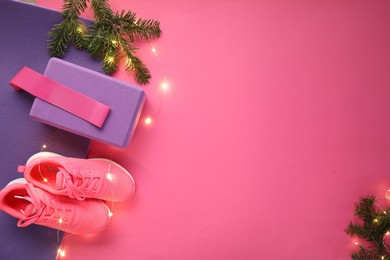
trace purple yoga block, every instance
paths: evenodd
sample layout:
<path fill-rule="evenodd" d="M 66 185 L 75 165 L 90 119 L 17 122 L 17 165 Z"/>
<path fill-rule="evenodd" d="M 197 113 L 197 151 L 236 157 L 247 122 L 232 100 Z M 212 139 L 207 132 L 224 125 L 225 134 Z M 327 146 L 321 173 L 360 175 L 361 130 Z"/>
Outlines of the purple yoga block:
<path fill-rule="evenodd" d="M 105 121 L 102 128 L 97 127 L 82 119 L 40 99 L 36 98 L 30 112 L 30 116 L 34 119 L 61 129 L 98 141 L 119 147 L 123 147 L 127 146 L 134 132 L 143 106 L 145 101 L 145 94 L 144 90 L 119 80 L 74 64 L 57 58 L 51 58 L 46 68 L 44 75 L 49 78 L 90 97 L 110 107 L 110 112 Z"/>

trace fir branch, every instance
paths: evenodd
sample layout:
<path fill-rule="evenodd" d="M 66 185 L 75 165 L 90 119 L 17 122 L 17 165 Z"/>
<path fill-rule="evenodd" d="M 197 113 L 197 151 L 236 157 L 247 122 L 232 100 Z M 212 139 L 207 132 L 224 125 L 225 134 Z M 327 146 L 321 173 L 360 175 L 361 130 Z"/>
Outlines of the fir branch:
<path fill-rule="evenodd" d="M 149 70 L 145 65 L 138 57 L 133 55 L 131 56 L 129 55 L 128 57 L 131 62 L 131 63 L 133 65 L 127 66 L 126 71 L 130 71 L 133 70 L 134 72 L 135 77 L 136 81 L 140 83 L 140 84 L 144 84 L 148 83 L 150 78 L 151 78 L 151 75 Z"/>
<path fill-rule="evenodd" d="M 372 259 L 372 254 L 364 248 L 364 247 L 360 245 L 359 251 L 351 253 L 351 258 L 354 260 L 365 260 Z"/>
<path fill-rule="evenodd" d="M 350 222 L 348 225 L 347 229 L 344 231 L 349 235 L 357 235 L 359 237 L 364 238 L 368 237 L 368 236 L 363 228 L 360 224 Z"/>
<path fill-rule="evenodd" d="M 360 217 L 364 219 L 365 221 L 369 222 L 373 220 L 374 208 L 375 197 L 373 196 L 369 196 L 365 198 L 361 198 L 359 203 L 355 205 L 355 215 Z"/>
<path fill-rule="evenodd" d="M 117 12 L 115 15 L 116 24 L 121 25 L 121 32 L 129 37 L 131 42 L 143 40 L 143 39 L 148 40 L 153 38 L 157 38 L 161 35 L 160 22 L 152 20 L 137 19 L 136 14 L 130 11 L 126 12 L 126 13 L 122 10 L 121 14 Z"/>
<path fill-rule="evenodd" d="M 48 48 L 51 56 L 62 57 L 68 49 L 69 44 L 73 44 L 80 49 L 85 48 L 94 57 L 103 61 L 103 69 L 106 73 L 111 74 L 117 70 L 119 62 L 122 58 L 126 58 L 126 71 L 133 72 L 136 80 L 139 84 L 144 84 L 148 83 L 151 76 L 150 72 L 145 65 L 135 54 L 136 49 L 132 43 L 136 41 L 147 40 L 161 36 L 160 22 L 152 20 L 137 19 L 135 13 L 130 11 L 113 12 L 110 7 L 108 0 L 64 0 L 63 11 L 64 20 L 60 23 L 55 25 L 49 33 Z M 86 10 L 88 1 L 94 13 L 95 23 L 85 31 L 83 24 L 78 20 L 78 16 Z"/>
<path fill-rule="evenodd" d="M 131 11 L 127 11 L 127 13 L 125 10 L 121 10 L 121 12 L 116 12 L 115 16 L 116 20 L 117 18 L 116 23 L 123 22 L 131 24 L 133 24 L 137 21 L 136 17 L 136 13 Z"/>
<path fill-rule="evenodd" d="M 390 254 L 389 245 L 386 245 L 383 239 L 385 234 L 390 228 L 390 219 L 389 212 L 390 208 L 379 210 L 375 209 L 375 202 L 376 198 L 373 196 L 369 196 L 364 198 L 360 199 L 359 203 L 355 204 L 355 216 L 356 216 L 364 221 L 362 223 L 350 222 L 349 223 L 345 232 L 349 235 L 355 235 L 367 241 L 367 246 L 366 248 L 360 245 L 359 251 L 351 253 L 352 259 L 360 260 L 361 259 L 378 259 L 384 257 L 384 259 L 390 259 Z"/>
<path fill-rule="evenodd" d="M 81 49 L 86 48 L 87 44 L 86 33 L 85 25 L 81 22 L 78 20 L 76 20 L 73 29 L 75 29 L 75 31 L 72 31 L 72 41 L 76 48 Z"/>
<path fill-rule="evenodd" d="M 48 47 L 50 56 L 58 57 L 62 57 L 64 56 L 66 51 L 67 51 L 70 40 L 67 23 L 66 19 L 60 23 L 55 25 L 54 25 L 48 35 L 49 36 Z"/>
<path fill-rule="evenodd" d="M 106 73 L 110 74 L 115 72 L 118 68 L 120 57 L 119 59 L 120 53 L 118 52 L 111 52 L 113 53 L 108 53 L 106 57 L 104 58 L 103 63 L 103 69 Z"/>
<path fill-rule="evenodd" d="M 91 55 L 97 58 L 103 58 L 109 53 L 113 54 L 112 48 L 114 47 L 112 41 L 118 37 L 113 31 L 113 26 L 100 22 L 96 22 L 90 29 L 89 34 L 87 37 L 87 44 L 88 42 L 87 49 Z"/>
<path fill-rule="evenodd" d="M 133 25 L 127 32 L 128 35 L 131 41 L 137 41 L 144 40 L 142 39 L 148 40 L 152 38 L 157 38 L 161 35 L 160 25 L 158 21 L 148 20 L 139 19 L 136 24 Z"/>
<path fill-rule="evenodd" d="M 82 12 L 84 12 L 87 7 L 87 0 L 64 0 L 64 3 L 62 9 L 63 9 L 63 13 L 62 13 L 65 18 L 72 16 L 78 17 Z"/>
<path fill-rule="evenodd" d="M 84 28 L 83 24 L 77 19 L 81 12 L 84 12 L 87 7 L 87 0 L 64 0 L 63 11 L 62 16 L 63 14 L 64 19 L 61 23 L 54 25 L 50 32 L 48 34 L 49 39 L 48 42 L 49 55 L 57 57 L 63 57 L 68 49 L 69 44 L 72 43 L 78 48 L 80 49 L 84 47 L 86 43 L 85 41 Z"/>
<path fill-rule="evenodd" d="M 114 12 L 112 11 L 108 2 L 108 0 L 92 0 L 91 3 L 91 7 L 94 13 L 94 17 L 96 21 L 100 22 L 109 23 L 111 22 L 114 16 Z"/>
<path fill-rule="evenodd" d="M 144 84 L 149 83 L 148 82 L 151 77 L 150 71 L 148 69 L 145 65 L 138 57 L 134 55 L 135 49 L 135 48 L 128 44 L 128 40 L 121 38 L 120 41 L 122 48 L 123 52 L 125 53 L 126 61 L 126 71 L 133 72 L 135 77 L 136 81 L 141 84 Z"/>
<path fill-rule="evenodd" d="M 54 25 L 52 29 L 48 34 L 49 38 L 48 44 L 49 54 L 56 57 L 63 57 L 68 48 L 69 44 L 72 43 L 79 49 L 84 48 L 86 44 L 86 40 L 84 30 L 84 26 L 77 18 L 71 17 L 67 17 L 69 18 L 64 19 L 61 23 Z"/>

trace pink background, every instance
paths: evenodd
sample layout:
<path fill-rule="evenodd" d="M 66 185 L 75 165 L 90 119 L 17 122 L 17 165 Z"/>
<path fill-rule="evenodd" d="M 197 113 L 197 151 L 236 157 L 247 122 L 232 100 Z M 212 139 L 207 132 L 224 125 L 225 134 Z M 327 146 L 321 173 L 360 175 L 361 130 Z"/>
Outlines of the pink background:
<path fill-rule="evenodd" d="M 390 123 L 389 99 L 390 95 L 390 2 L 386 0 L 229 0 L 168 0 L 164 1 L 142 0 L 127 1 L 110 0 L 114 10 L 131 9 L 141 17 L 160 20 L 164 35 L 154 42 L 158 54 L 154 56 L 148 43 L 142 45 L 139 54 L 151 70 L 154 78 L 145 89 L 149 98 L 142 116 L 155 113 L 159 107 L 159 84 L 166 75 L 171 86 L 169 91 L 163 94 L 161 111 L 151 126 L 139 125 L 132 143 L 124 150 L 93 143 L 90 156 L 105 156 L 118 161 L 131 171 L 137 183 L 137 190 L 133 200 L 114 204 L 114 215 L 107 231 L 98 235 L 83 237 L 67 236 L 63 243 L 69 259 L 195 260 L 270 259 L 348 259 L 354 241 L 344 233 L 348 221 L 353 219 L 354 203 L 362 196 L 373 194 L 382 199 L 390 185 Z M 54 8 L 61 7 L 61 0 L 39 0 L 38 4 Z M 121 72 L 114 76 L 133 83 L 131 76 Z"/>

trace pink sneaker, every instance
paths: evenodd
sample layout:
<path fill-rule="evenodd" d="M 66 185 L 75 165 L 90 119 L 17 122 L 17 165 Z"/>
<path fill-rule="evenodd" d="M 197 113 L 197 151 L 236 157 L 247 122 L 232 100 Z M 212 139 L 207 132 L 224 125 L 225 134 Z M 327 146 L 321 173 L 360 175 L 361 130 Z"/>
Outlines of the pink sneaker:
<path fill-rule="evenodd" d="M 56 229 L 75 234 L 88 234 L 97 233 L 103 231 L 108 224 L 110 217 L 110 211 L 103 201 L 92 199 L 86 199 L 82 201 L 75 200 L 64 196 L 58 196 L 51 194 L 44 190 L 34 187 L 31 183 L 27 183 L 25 179 L 21 178 L 10 182 L 5 188 L 0 191 L 0 209 L 12 216 L 19 219 L 17 223 L 17 227 L 25 227 L 31 224 L 36 224 Z"/>
<path fill-rule="evenodd" d="M 111 201 L 116 201 L 127 200 L 133 195 L 135 188 L 134 181 L 129 172 L 125 170 L 122 166 L 108 159 L 81 159 L 65 157 L 51 152 L 41 152 L 34 155 L 27 161 L 26 166 L 19 166 L 18 171 L 23 172 L 26 180 L 35 186 L 57 195 L 62 195 L 81 200 L 88 198 L 93 198 Z"/>

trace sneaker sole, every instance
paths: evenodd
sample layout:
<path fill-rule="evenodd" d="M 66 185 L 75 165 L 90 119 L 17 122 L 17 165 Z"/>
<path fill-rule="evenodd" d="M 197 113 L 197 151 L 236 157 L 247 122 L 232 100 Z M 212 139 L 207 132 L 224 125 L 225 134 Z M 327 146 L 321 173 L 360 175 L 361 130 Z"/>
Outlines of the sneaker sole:
<path fill-rule="evenodd" d="M 10 182 L 5 186 L 7 186 L 18 183 L 22 184 L 26 184 L 28 183 L 26 179 L 24 178 L 18 178 L 16 179 L 15 179 Z"/>
<path fill-rule="evenodd" d="M 51 152 L 41 152 L 37 153 L 33 155 L 27 160 L 26 165 L 33 160 L 39 157 L 64 157 L 64 156 Z"/>

